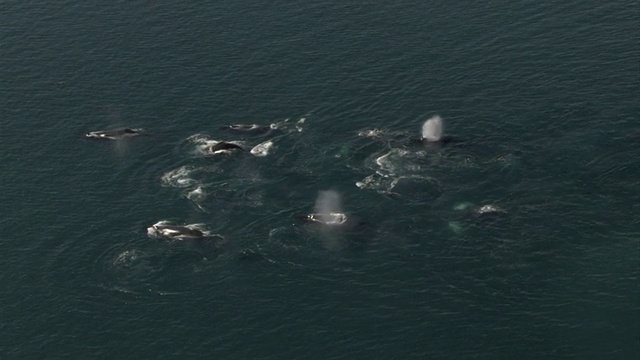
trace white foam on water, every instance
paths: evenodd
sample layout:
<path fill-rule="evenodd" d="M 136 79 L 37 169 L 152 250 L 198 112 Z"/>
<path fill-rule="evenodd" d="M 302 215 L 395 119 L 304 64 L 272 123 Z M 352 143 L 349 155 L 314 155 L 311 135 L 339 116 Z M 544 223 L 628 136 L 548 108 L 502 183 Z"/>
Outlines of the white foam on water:
<path fill-rule="evenodd" d="M 199 184 L 197 183 L 199 182 L 192 178 L 191 175 L 194 170 L 192 166 L 183 166 L 178 168 L 171 170 L 166 173 L 162 175 L 161 180 L 163 186 L 182 188 L 189 187 Z"/>
<path fill-rule="evenodd" d="M 302 117 L 304 118 L 299 119 L 296 124 L 296 128 L 298 132 L 302 132 L 303 130 L 303 126 L 306 120 L 306 118 Z"/>
<path fill-rule="evenodd" d="M 400 176 L 396 175 L 392 176 L 384 176 L 376 173 L 370 175 L 355 183 L 356 186 L 361 189 L 366 189 L 375 191 L 381 194 L 399 196 L 404 193 L 407 193 L 406 186 L 409 184 L 425 184 L 432 183 L 433 179 L 425 175 L 404 175 Z M 396 189 L 399 185 L 403 185 L 400 190 Z"/>
<path fill-rule="evenodd" d="M 463 211 L 473 207 L 473 204 L 469 202 L 460 202 L 462 203 L 458 203 L 453 206 L 453 210 L 459 211 Z"/>
<path fill-rule="evenodd" d="M 384 131 L 380 129 L 374 128 L 375 129 L 371 129 L 360 131 L 359 131 L 357 135 L 361 137 L 376 138 L 383 136 L 385 133 Z"/>
<path fill-rule="evenodd" d="M 387 153 L 374 159 L 377 166 L 376 172 L 383 176 L 392 176 L 399 172 L 403 171 L 404 158 L 411 154 L 408 150 L 402 149 L 392 149 Z"/>
<path fill-rule="evenodd" d="M 140 252 L 134 249 L 135 250 L 127 250 L 119 254 L 113 261 L 113 265 L 116 266 L 123 265 L 125 266 L 134 261 L 140 256 Z"/>
<path fill-rule="evenodd" d="M 463 224 L 457 221 L 449 221 L 448 224 L 449 229 L 456 234 L 460 234 L 464 231 L 464 227 Z"/>
<path fill-rule="evenodd" d="M 307 117 L 300 117 L 297 121 L 290 118 L 287 118 L 281 121 L 275 122 L 270 124 L 270 128 L 276 130 L 274 129 L 280 130 L 286 133 L 298 132 L 302 132 L 306 125 Z"/>
<path fill-rule="evenodd" d="M 390 184 L 393 182 L 394 178 L 388 176 L 384 176 L 377 173 L 366 176 L 360 181 L 356 182 L 356 186 L 361 189 L 367 189 L 376 191 L 382 193 L 386 193 L 390 187 Z"/>
<path fill-rule="evenodd" d="M 365 189 L 375 189 L 379 187 L 379 182 L 376 178 L 376 174 L 371 174 L 373 175 L 369 175 L 361 180 L 356 182 L 355 184 L 358 188 Z"/>
<path fill-rule="evenodd" d="M 186 196 L 186 198 L 196 203 L 203 201 L 206 197 L 207 195 L 202 186 L 198 186 L 198 187 L 194 189 L 187 192 L 185 196 Z"/>

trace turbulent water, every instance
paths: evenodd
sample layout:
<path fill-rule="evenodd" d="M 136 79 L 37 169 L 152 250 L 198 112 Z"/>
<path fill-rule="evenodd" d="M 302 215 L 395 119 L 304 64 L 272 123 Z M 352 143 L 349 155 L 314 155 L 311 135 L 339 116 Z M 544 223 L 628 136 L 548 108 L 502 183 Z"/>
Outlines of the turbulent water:
<path fill-rule="evenodd" d="M 0 354 L 3 359 L 49 358 L 364 359 L 560 358 L 637 359 L 640 355 L 640 164 L 640 63 L 638 2 L 523 1 L 476 3 L 409 0 L 371 4 L 319 1 L 307 3 L 193 2 L 5 2 L 0 17 L 1 40 L 2 240 L 0 244 Z M 157 223 L 189 226 L 203 233 L 202 238 L 151 236 L 146 229 Z M 449 144 L 420 142 L 426 119 L 440 115 Z M 85 132 L 123 128 L 141 129 L 142 135 L 114 141 L 86 139 Z M 301 221 L 316 211 L 345 214 L 347 222 L 335 227 Z M 235 123 L 265 125 L 264 131 L 242 132 L 220 128 Z M 221 141 L 237 148 L 214 151 Z"/>

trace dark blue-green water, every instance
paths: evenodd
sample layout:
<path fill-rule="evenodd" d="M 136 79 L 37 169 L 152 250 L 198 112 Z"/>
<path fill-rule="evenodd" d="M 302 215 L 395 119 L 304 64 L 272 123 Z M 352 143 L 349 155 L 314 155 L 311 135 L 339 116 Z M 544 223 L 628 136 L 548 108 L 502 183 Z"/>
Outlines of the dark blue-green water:
<path fill-rule="evenodd" d="M 0 356 L 4 359 L 77 358 L 145 359 L 178 358 L 237 359 L 561 359 L 637 359 L 640 355 L 640 55 L 638 1 L 533 1 L 473 2 L 401 0 L 365 3 L 332 1 L 293 2 L 145 1 L 5 1 L 0 12 L 0 138 L 2 142 L 0 276 Z M 319 192 L 330 188 L 340 195 L 344 212 L 362 223 L 357 228 L 339 229 L 302 225 L 297 216 L 312 213 Z M 239 140 L 249 147 L 271 139 L 274 145 L 268 155 L 202 156 L 193 140 L 194 134 L 220 140 Z M 179 224 L 201 223 L 221 238 L 179 241 L 148 236 L 146 228 L 163 219 Z M 446 146 L 423 146 L 410 140 L 419 137 L 422 123 L 435 113 L 443 117 L 446 133 L 462 141 Z M 85 132 L 124 127 L 144 128 L 145 136 L 113 142 L 84 139 Z M 238 135 L 220 131 L 219 126 L 234 123 L 279 124 L 280 130 L 264 135 Z M 470 214 L 471 209 L 487 204 L 498 206 L 507 212 L 487 221 Z"/>

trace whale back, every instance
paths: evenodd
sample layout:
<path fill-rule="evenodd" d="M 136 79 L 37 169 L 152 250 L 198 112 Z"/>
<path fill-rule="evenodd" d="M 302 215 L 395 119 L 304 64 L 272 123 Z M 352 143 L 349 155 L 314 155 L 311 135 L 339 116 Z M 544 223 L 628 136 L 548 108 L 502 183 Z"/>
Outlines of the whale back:
<path fill-rule="evenodd" d="M 241 150 L 245 150 L 243 147 L 235 143 L 231 142 L 230 142 L 221 141 L 214 144 L 209 147 L 209 151 L 213 153 L 214 152 L 224 150 L 233 150 L 237 149 Z"/>
<path fill-rule="evenodd" d="M 342 212 L 342 208 L 339 193 L 333 190 L 329 190 L 325 191 L 320 191 L 315 205 L 315 212 L 310 219 L 327 225 L 336 225 L 344 223 L 346 220 L 346 216 Z"/>
<path fill-rule="evenodd" d="M 431 142 L 435 142 L 439 141 L 442 137 L 443 129 L 443 125 L 441 117 L 436 115 L 426 120 L 422 127 L 422 139 Z"/>

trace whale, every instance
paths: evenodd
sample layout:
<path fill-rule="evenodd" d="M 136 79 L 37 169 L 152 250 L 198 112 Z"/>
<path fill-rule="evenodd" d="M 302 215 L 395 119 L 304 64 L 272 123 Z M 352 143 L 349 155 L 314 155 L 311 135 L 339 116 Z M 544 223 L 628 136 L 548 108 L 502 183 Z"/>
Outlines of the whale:
<path fill-rule="evenodd" d="M 343 213 L 338 213 L 333 212 L 321 214 L 314 213 L 302 216 L 299 217 L 302 222 L 311 224 L 315 224 L 333 226 L 337 226 L 346 224 L 348 219 L 347 215 Z"/>
<path fill-rule="evenodd" d="M 502 218 L 508 214 L 507 210 L 495 204 L 487 204 L 476 206 L 468 202 L 463 202 L 454 206 L 454 210 L 460 212 L 461 217 L 458 219 L 465 220 L 469 220 L 480 223 L 489 223 Z"/>
<path fill-rule="evenodd" d="M 156 237 L 162 237 L 179 239 L 196 238 L 202 238 L 208 235 L 198 224 L 184 225 L 174 225 L 165 221 L 161 221 L 155 224 L 154 224 L 147 228 L 148 235 Z"/>
<path fill-rule="evenodd" d="M 421 131 L 421 138 L 417 141 L 423 144 L 434 145 L 443 145 L 455 142 L 461 142 L 458 140 L 451 136 L 444 135 L 444 126 L 442 118 L 438 115 L 434 115 L 425 121 L 422 126 Z"/>
<path fill-rule="evenodd" d="M 428 142 L 437 142 L 441 140 L 443 131 L 443 124 L 442 119 L 439 115 L 435 115 L 424 122 L 422 127 L 421 134 L 421 140 Z"/>
<path fill-rule="evenodd" d="M 369 224 L 358 217 L 345 214 L 346 213 L 312 213 L 305 215 L 299 215 L 295 218 L 303 225 L 315 228 L 319 228 L 331 231 L 345 231 L 349 232 L 354 231 L 364 231 L 369 228 Z"/>
<path fill-rule="evenodd" d="M 316 200 L 313 213 L 299 217 L 300 220 L 305 223 L 316 224 L 331 226 L 337 226 L 346 224 L 348 219 L 347 215 L 342 210 L 340 195 L 336 190 L 327 190 L 325 191 L 320 191 Z"/>
<path fill-rule="evenodd" d="M 486 222 L 490 222 L 498 219 L 502 217 L 507 214 L 507 211 L 502 208 L 492 204 L 487 204 L 474 208 L 472 211 L 472 217 L 480 221 Z"/>
<path fill-rule="evenodd" d="M 232 132 L 250 134 L 255 135 L 259 135 L 268 133 L 277 128 L 275 124 L 268 125 L 250 124 L 231 124 L 225 125 L 220 127 L 220 130 L 223 130 Z"/>
<path fill-rule="evenodd" d="M 325 245 L 330 247 L 339 246 L 335 241 L 339 242 L 343 245 L 353 245 L 366 243 L 373 238 L 375 231 L 375 226 L 369 222 L 364 220 L 358 216 L 340 212 L 324 213 L 319 213 L 315 212 L 310 214 L 296 216 L 297 223 L 300 228 L 322 236 L 325 241 Z"/>
<path fill-rule="evenodd" d="M 273 142 L 272 140 L 268 140 L 264 142 L 257 145 L 252 148 L 251 147 L 250 153 L 255 156 L 258 157 L 263 157 L 268 155 L 270 151 L 273 147 Z"/>
<path fill-rule="evenodd" d="M 453 208 L 457 213 L 452 220 L 448 222 L 449 228 L 457 234 L 462 233 L 469 225 L 479 227 L 489 226 L 498 224 L 503 221 L 508 213 L 505 209 L 494 204 L 486 204 L 479 206 L 477 206 L 469 202 L 462 202 L 455 205 Z"/>
<path fill-rule="evenodd" d="M 420 137 L 415 137 L 414 135 L 376 128 L 362 130 L 358 132 L 358 136 L 363 138 L 372 139 L 379 142 L 384 142 L 388 144 L 397 144 L 401 146 L 419 146 L 438 147 L 453 143 L 460 143 L 464 141 L 452 136 L 444 134 L 444 123 L 442 118 L 438 115 L 434 115 L 423 122 L 420 133 Z"/>
<path fill-rule="evenodd" d="M 86 133 L 85 135 L 87 138 L 116 140 L 128 137 L 132 137 L 141 135 L 140 129 L 123 128 L 121 129 L 108 130 L 100 131 L 95 131 Z"/>
<path fill-rule="evenodd" d="M 236 150 L 246 151 L 246 149 L 240 145 L 232 142 L 220 141 L 207 147 L 206 150 L 208 153 L 215 154 L 219 154 L 221 153 L 228 154 Z"/>
<path fill-rule="evenodd" d="M 364 224 L 355 216 L 347 215 L 347 213 L 343 212 L 339 193 L 333 190 L 328 190 L 326 191 L 320 191 L 316 200 L 313 212 L 306 215 L 298 216 L 298 219 L 305 224 L 320 226 L 324 228 L 337 229 L 352 229 Z"/>

